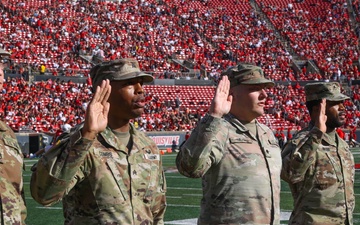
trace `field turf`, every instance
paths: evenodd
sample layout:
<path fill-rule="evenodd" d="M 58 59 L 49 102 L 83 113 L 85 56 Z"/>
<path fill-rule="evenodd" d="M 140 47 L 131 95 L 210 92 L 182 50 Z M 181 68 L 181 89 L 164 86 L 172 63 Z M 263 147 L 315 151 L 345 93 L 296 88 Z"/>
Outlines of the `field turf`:
<path fill-rule="evenodd" d="M 175 160 L 176 154 L 165 154 L 163 157 L 163 163 L 167 181 L 167 201 L 168 205 L 165 217 L 165 224 L 194 224 L 196 220 L 190 220 L 191 222 L 186 223 L 178 221 L 179 220 L 193 219 L 197 217 L 200 209 L 199 205 L 202 193 L 201 188 L 201 179 L 195 179 L 185 178 L 177 172 L 175 165 Z M 61 203 L 48 207 L 44 207 L 34 201 L 30 194 L 29 186 L 31 173 L 30 168 L 38 159 L 25 159 L 26 170 L 24 173 L 24 186 L 27 206 L 28 210 L 27 225 L 59 225 L 63 224 L 62 207 Z M 292 200 L 290 191 L 286 183 L 282 181 L 281 202 L 281 212 L 290 212 L 292 209 Z M 354 213 L 354 224 L 360 224 L 360 170 L 356 170 L 355 183 L 356 205 Z M 353 149 L 354 158 L 356 163 L 360 164 L 360 149 Z M 287 220 L 285 219 L 280 222 L 283 224 L 287 224 Z"/>

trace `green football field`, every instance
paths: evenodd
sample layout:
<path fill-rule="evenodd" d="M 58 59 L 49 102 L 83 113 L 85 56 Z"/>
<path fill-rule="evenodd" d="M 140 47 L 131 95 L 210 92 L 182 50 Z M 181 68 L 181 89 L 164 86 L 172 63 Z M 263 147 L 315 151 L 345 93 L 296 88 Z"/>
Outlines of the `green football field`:
<path fill-rule="evenodd" d="M 201 179 L 195 179 L 185 178 L 177 172 L 175 165 L 175 154 L 164 154 L 163 159 L 164 169 L 166 173 L 167 185 L 167 201 L 168 205 L 165 217 L 165 224 L 196 224 L 196 218 L 198 215 L 200 210 L 199 205 L 202 193 L 201 190 Z M 31 175 L 30 168 L 38 159 L 25 159 L 26 170 L 24 173 L 24 184 L 26 200 L 28 210 L 27 225 L 59 225 L 63 224 L 62 207 L 61 203 L 48 207 L 44 207 L 34 201 L 31 197 L 29 187 L 30 177 Z M 281 208 L 283 219 L 280 223 L 287 224 L 287 219 L 292 208 L 292 200 L 290 191 L 286 183 L 282 182 L 281 201 Z M 355 178 L 355 183 L 356 205 L 354 215 L 354 224 L 360 224 L 360 170 L 357 170 Z M 360 163 L 360 149 L 354 149 L 353 152 L 356 163 Z"/>

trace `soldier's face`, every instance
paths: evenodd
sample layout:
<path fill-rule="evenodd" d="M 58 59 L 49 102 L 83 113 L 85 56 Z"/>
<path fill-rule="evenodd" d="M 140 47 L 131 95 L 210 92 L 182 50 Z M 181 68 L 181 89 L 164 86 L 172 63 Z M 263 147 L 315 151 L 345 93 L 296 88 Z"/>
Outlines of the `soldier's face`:
<path fill-rule="evenodd" d="M 122 81 L 111 81 L 110 86 L 111 84 L 111 93 L 108 101 L 110 104 L 109 118 L 110 117 L 122 119 L 127 119 L 125 120 L 132 119 L 138 117 L 142 114 L 144 110 L 145 102 L 143 86 L 143 78 L 135 78 L 131 79 Z"/>
<path fill-rule="evenodd" d="M 266 84 L 261 84 L 257 85 L 239 85 L 232 88 L 230 92 L 233 96 L 233 100 L 232 107 L 230 111 L 232 114 L 236 116 L 239 120 L 249 122 L 260 116 L 264 114 L 265 101 L 267 97 L 266 88 Z"/>
<path fill-rule="evenodd" d="M 326 104 L 326 112 L 327 118 L 326 125 L 327 127 L 332 129 L 335 128 L 340 127 L 345 123 L 346 119 L 345 108 L 343 104 L 343 101 L 327 101 Z"/>

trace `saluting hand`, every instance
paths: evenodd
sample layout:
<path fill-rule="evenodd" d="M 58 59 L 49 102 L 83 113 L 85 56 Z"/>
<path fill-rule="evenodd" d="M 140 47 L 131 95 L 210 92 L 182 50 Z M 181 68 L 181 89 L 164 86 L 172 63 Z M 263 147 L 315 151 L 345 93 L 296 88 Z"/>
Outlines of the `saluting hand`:
<path fill-rule="evenodd" d="M 107 101 L 110 95 L 111 91 L 110 81 L 107 79 L 102 81 L 101 85 L 97 86 L 95 93 L 86 110 L 84 126 L 82 130 L 82 137 L 89 139 L 95 139 L 97 134 L 105 129 L 107 125 L 108 121 L 108 114 L 110 105 Z"/>
<path fill-rule="evenodd" d="M 209 114 L 214 117 L 219 117 L 219 118 L 226 114 L 230 112 L 233 96 L 229 95 L 230 85 L 230 81 L 229 81 L 227 76 L 223 76 L 218 85 L 216 89 L 215 94 L 213 99 L 209 110 Z"/>
<path fill-rule="evenodd" d="M 322 99 L 321 104 L 320 102 L 320 107 L 317 108 L 319 109 L 315 111 L 315 126 L 319 128 L 323 133 L 325 133 L 327 129 L 326 124 L 327 119 L 326 112 L 326 99 Z"/>

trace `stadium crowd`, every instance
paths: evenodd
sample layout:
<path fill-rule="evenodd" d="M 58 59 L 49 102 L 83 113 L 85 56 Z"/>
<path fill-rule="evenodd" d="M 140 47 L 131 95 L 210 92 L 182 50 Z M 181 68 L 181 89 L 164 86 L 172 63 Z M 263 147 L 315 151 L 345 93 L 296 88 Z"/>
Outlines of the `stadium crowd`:
<path fill-rule="evenodd" d="M 14 131 L 18 131 L 30 129 L 39 132 L 58 134 L 82 122 L 88 102 L 92 95 L 91 82 L 81 83 L 68 82 L 48 79 L 47 81 L 36 82 L 31 84 L 22 78 L 8 78 L 4 84 L 4 89 L 1 97 L 5 101 L 1 101 L 0 115 Z M 133 121 L 137 129 L 145 131 L 191 131 L 208 110 L 214 91 L 214 87 L 208 86 L 161 86 L 145 85 L 147 106 L 143 115 Z M 306 125 L 310 120 L 306 110 L 303 87 L 298 84 L 294 85 L 284 85 L 278 84 L 273 88 L 268 90 L 268 99 L 265 107 L 267 114 L 259 119 L 273 129 L 283 132 L 287 130 L 297 130 Z M 347 119 L 344 128 L 349 129 L 359 126 L 360 109 L 360 87 L 356 85 L 349 91 L 352 101 L 346 101 Z"/>
<path fill-rule="evenodd" d="M 12 52 L 12 59 L 16 67 L 24 67 L 23 63 L 30 64 L 36 71 L 42 65 L 54 75 L 75 76 L 80 74 L 86 75 L 91 65 L 78 56 L 88 54 L 104 59 L 113 59 L 121 57 L 136 57 L 144 71 L 150 71 L 158 78 L 171 77 L 186 70 L 170 59 L 188 60 L 193 63 L 193 69 L 203 70 L 208 73 L 197 73 L 198 77 L 208 79 L 237 62 L 243 61 L 255 63 L 263 68 L 272 80 L 292 80 L 334 79 L 342 75 L 349 79 L 358 79 L 358 67 L 352 63 L 358 58 L 357 36 L 349 23 L 346 1 L 302 1 L 291 3 L 284 1 L 256 1 L 260 11 L 254 10 L 249 0 L 239 1 L 197 0 L 191 1 L 135 1 L 125 0 L 119 2 L 105 1 L 27 1 L 9 0 L 2 2 L 0 23 L 3 35 L 0 40 L 4 49 Z M 288 51 L 291 46 L 302 60 L 314 60 L 324 74 L 311 74 L 305 70 L 298 74 L 293 72 L 290 66 L 293 55 Z M 283 43 L 267 21 L 272 23 L 291 44 Z M 268 20 L 263 15 L 267 15 Z"/>
<path fill-rule="evenodd" d="M 151 73 L 158 79 L 167 78 L 179 79 L 180 75 L 190 71 L 180 65 L 182 59 L 192 62 L 192 68 L 203 72 L 196 74 L 196 78 L 218 80 L 221 71 L 241 61 L 251 62 L 263 68 L 268 78 L 277 81 L 326 80 L 354 80 L 359 78 L 358 66 L 354 62 L 359 58 L 358 39 L 356 31 L 349 21 L 348 5 L 346 0 L 312 1 L 254 1 L 244 0 L 225 1 L 213 0 L 173 1 L 133 0 L 109 1 L 78 0 L 68 1 L 29 1 L 9 0 L 0 2 L 0 28 L 3 35 L 0 38 L 1 47 L 11 53 L 10 72 L 23 74 L 23 79 L 13 79 L 7 80 L 3 96 L 7 101 L 1 105 L 1 115 L 14 130 L 19 130 L 25 127 L 41 132 L 59 132 L 63 129 L 73 126 L 83 120 L 85 107 L 92 93 L 89 83 L 80 84 L 55 80 L 33 83 L 26 82 L 28 75 L 33 72 L 58 76 L 87 76 L 92 65 L 80 55 L 89 55 L 96 59 L 105 60 L 126 57 L 135 57 L 140 63 L 142 70 Z M 149 104 L 144 115 L 133 122 L 140 129 L 149 131 L 158 130 L 191 130 L 206 112 L 210 103 L 214 89 L 210 86 L 200 94 L 193 92 L 185 94 L 186 88 L 168 87 L 167 92 L 145 85 Z M 270 90 L 266 108 L 268 115 L 259 119 L 274 129 L 295 130 L 305 125 L 309 120 L 306 110 L 302 87 L 298 84 L 293 86 L 278 84 L 274 89 Z M 358 127 L 359 86 L 352 86 L 353 102 L 345 102 L 348 113 L 346 127 Z M 303 60 L 313 60 L 322 73 L 309 73 L 304 65 L 298 73 L 291 68 L 293 57 Z M 353 1 L 352 6 L 356 13 L 358 9 L 358 1 Z M 279 38 L 279 34 L 285 38 L 285 43 Z M 206 98 L 200 98 L 204 93 L 208 93 Z"/>
<path fill-rule="evenodd" d="M 352 63 L 359 59 L 358 37 L 349 23 L 349 15 L 347 5 L 347 1 L 303 1 L 300 8 L 298 4 L 288 3 L 285 1 L 258 1 L 262 9 L 266 14 L 277 29 L 281 31 L 281 34 L 289 40 L 293 49 L 301 56 L 315 61 L 317 65 L 325 74 L 318 79 L 339 79 L 342 74 L 351 79 L 358 79 L 359 75 L 358 71 L 358 67 Z"/>
<path fill-rule="evenodd" d="M 334 181 L 337 193 L 336 198 L 328 194 L 328 188 L 314 186 L 310 188 L 318 201 L 333 215 L 337 214 L 339 221 L 351 224 L 354 205 L 354 160 L 344 139 L 351 145 L 356 138 L 356 130 L 360 125 L 360 88 L 359 69 L 360 5 L 358 0 L 144 0 L 5 0 L 0 2 L 0 51 L 1 77 L 6 77 L 0 94 L 0 119 L 11 127 L 1 124 L 3 135 L 1 141 L 6 148 L 4 162 L 5 173 L 9 173 L 4 193 L 17 198 L 15 202 L 24 197 L 22 190 L 22 177 L 23 159 L 14 132 L 34 131 L 57 136 L 74 127 L 78 130 L 57 140 L 57 144 L 51 148 L 40 149 L 33 157 L 49 150 L 32 168 L 31 195 L 40 204 L 48 206 L 63 199 L 65 223 L 94 223 L 116 221 L 119 216 L 129 221 L 162 223 L 166 205 L 165 197 L 166 185 L 160 153 L 154 142 L 141 132 L 160 131 L 183 131 L 189 139 L 179 151 L 177 161 L 179 172 L 188 177 L 203 177 L 205 182 L 220 178 L 224 182 L 210 191 L 243 188 L 245 192 L 237 192 L 232 196 L 216 191 L 211 196 L 211 202 L 216 194 L 225 200 L 225 209 L 233 201 L 234 216 L 245 208 L 237 203 L 250 198 L 264 210 L 264 216 L 251 214 L 251 220 L 245 212 L 241 220 L 280 221 L 280 168 L 286 169 L 286 160 L 270 130 L 274 131 L 280 147 L 291 153 L 289 159 L 295 167 L 290 169 L 289 177 L 302 170 L 308 175 L 309 162 L 316 173 L 333 174 L 335 179 L 327 177 L 322 182 Z M 212 80 L 213 86 L 143 85 L 154 78 L 159 79 L 195 79 Z M 214 211 L 207 213 L 211 221 L 216 213 L 219 220 L 230 221 L 229 210 L 224 210 L 217 204 Z M 291 139 L 294 131 L 313 126 L 311 134 L 301 141 L 298 136 L 285 146 L 286 141 Z M 11 216 L 26 212 L 13 213 L 13 203 L 2 208 L 4 218 L 15 221 Z M 230 176 L 234 164 L 242 170 L 251 159 L 250 175 L 247 171 Z M 298 175 L 287 180 L 282 170 L 281 179 L 302 186 Z M 237 152 L 243 145 L 248 150 L 246 159 L 242 161 L 242 153 Z M 326 222 L 327 212 L 317 214 L 313 216 Z M 76 81 L 76 76 L 88 78 L 83 84 Z M 333 166 L 339 164 L 343 173 L 339 175 Z M 220 74 L 229 68 L 232 72 L 221 78 Z M 307 202 L 304 208 L 294 206 L 301 212 L 309 208 Z M 34 81 L 34 76 L 42 76 L 43 81 Z M 7 67 L 8 77 L 3 74 L 4 63 Z M 313 80 L 326 82 L 308 85 Z M 178 146 L 173 139 L 172 152 Z M 345 106 L 346 112 L 344 124 L 342 113 Z M 156 175 L 157 179 L 149 179 L 148 174 Z M 89 71 L 96 63 L 95 69 L 89 77 Z M 259 171 L 267 171 L 265 176 L 259 176 Z M 16 159 L 20 165 L 13 171 Z M 343 129 L 351 132 L 346 138 Z M 316 157 L 307 154 L 310 148 Z M 340 81 L 336 85 L 327 81 Z M 115 194 L 114 185 L 120 188 Z M 19 178 L 15 183 L 13 173 Z M 155 188 L 159 195 L 154 197 Z"/>

